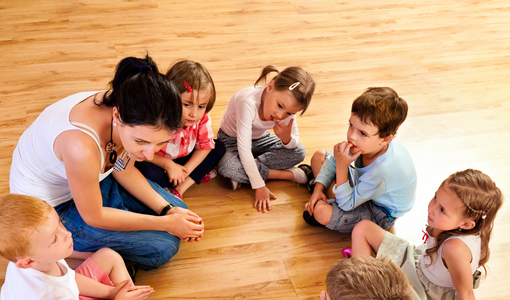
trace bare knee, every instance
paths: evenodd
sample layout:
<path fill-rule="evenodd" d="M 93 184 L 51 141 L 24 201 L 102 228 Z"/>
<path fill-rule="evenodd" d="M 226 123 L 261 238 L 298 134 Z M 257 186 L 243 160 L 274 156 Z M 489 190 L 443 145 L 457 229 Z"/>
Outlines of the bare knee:
<path fill-rule="evenodd" d="M 326 151 L 324 150 L 317 150 L 313 155 L 311 159 L 311 165 L 314 175 L 317 176 L 326 158 Z"/>
<path fill-rule="evenodd" d="M 98 265 L 107 264 L 113 264 L 117 262 L 123 261 L 122 257 L 115 251 L 109 248 L 102 248 L 98 250 L 91 256 Z"/>
<path fill-rule="evenodd" d="M 107 257 L 111 258 L 114 257 L 120 257 L 120 255 L 115 251 L 109 248 L 102 248 L 98 250 L 95 253 L 96 256 Z"/>
<path fill-rule="evenodd" d="M 368 231 L 369 233 L 373 226 L 377 226 L 376 224 L 369 220 L 363 219 L 365 220 L 362 220 L 355 225 L 352 232 L 352 237 L 364 237 Z"/>
<path fill-rule="evenodd" d="M 313 215 L 316 220 L 323 225 L 326 225 L 330 222 L 333 210 L 332 206 L 328 203 L 323 201 L 318 201 L 314 209 Z"/>
<path fill-rule="evenodd" d="M 324 150 L 317 150 L 313 155 L 311 159 L 311 163 L 314 164 L 318 164 L 322 165 L 324 162 L 326 158 L 326 151 Z"/>

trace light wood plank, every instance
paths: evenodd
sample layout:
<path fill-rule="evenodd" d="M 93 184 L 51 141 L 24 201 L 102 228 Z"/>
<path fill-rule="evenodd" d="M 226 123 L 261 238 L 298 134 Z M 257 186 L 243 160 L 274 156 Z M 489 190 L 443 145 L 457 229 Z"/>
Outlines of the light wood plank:
<path fill-rule="evenodd" d="M 461 0 L 393 1 L 306 1 L 302 0 L 248 1 L 172 1 L 150 0 L 128 1 L 58 1 L 42 0 L 29 2 L 8 0 L 0 3 L 0 54 L 0 193 L 7 193 L 11 156 L 20 135 L 45 107 L 68 95 L 81 91 L 106 89 L 118 61 L 125 56 L 142 56 L 148 51 L 164 73 L 175 59 L 189 58 L 205 64 L 215 80 L 218 98 L 211 114 L 215 131 L 230 98 L 237 90 L 252 85 L 263 67 L 270 64 L 282 69 L 291 65 L 301 66 L 311 73 L 317 82 L 316 94 L 307 113 L 298 119 L 302 142 L 308 151 L 307 162 L 317 149 L 332 149 L 334 144 L 345 139 L 351 102 L 366 88 L 372 86 L 392 86 L 408 103 L 410 108 L 408 118 L 399 131 L 397 139 L 405 145 L 413 157 L 419 176 L 417 202 L 412 211 L 398 221 L 393 231 L 415 243 L 420 243 L 427 203 L 442 180 L 455 171 L 471 167 L 484 171 L 494 179 L 505 194 L 510 193 L 510 117 L 509 83 L 510 63 L 509 2 L 501 0 L 465 1 Z M 136 283 L 153 285 L 157 292 L 151 299 L 318 299 L 328 266 L 341 258 L 341 249 L 350 245 L 350 236 L 328 230 L 309 227 L 300 217 L 309 195 L 305 188 L 288 182 L 269 182 L 268 186 L 277 196 L 272 211 L 264 214 L 256 212 L 252 207 L 253 192 L 245 185 L 233 193 L 224 178 L 216 178 L 209 183 L 193 187 L 184 196 L 190 208 L 204 218 L 207 229 L 203 240 L 197 243 L 183 243 L 178 254 L 160 269 L 138 274 Z M 489 276 L 476 292 L 477 299 L 506 299 L 510 297 L 506 284 L 510 271 L 510 261 L 507 256 L 510 207 L 505 203 L 497 219 L 492 244 Z M 0 262 L 0 283 L 4 280 L 6 261 Z"/>

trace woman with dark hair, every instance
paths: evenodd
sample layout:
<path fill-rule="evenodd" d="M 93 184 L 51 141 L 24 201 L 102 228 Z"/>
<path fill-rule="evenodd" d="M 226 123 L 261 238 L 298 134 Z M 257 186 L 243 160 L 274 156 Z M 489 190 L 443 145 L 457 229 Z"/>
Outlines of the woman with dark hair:
<path fill-rule="evenodd" d="M 84 92 L 69 96 L 46 108 L 28 129 L 23 133 L 13 154 L 10 176 L 10 192 L 42 198 L 56 209 L 64 225 L 73 235 L 75 251 L 95 251 L 104 247 L 112 248 L 121 254 L 125 259 L 136 263 L 146 270 L 157 268 L 171 258 L 178 250 L 180 241 L 197 241 L 203 236 L 204 224 L 200 217 L 187 209 L 186 204 L 143 176 L 134 166 L 134 162 L 152 159 L 154 155 L 171 137 L 172 132 L 180 127 L 182 110 L 179 91 L 167 77 L 159 73 L 157 66 L 148 55 L 143 59 L 128 57 L 119 62 L 114 79 L 110 83 L 111 91 Z"/>

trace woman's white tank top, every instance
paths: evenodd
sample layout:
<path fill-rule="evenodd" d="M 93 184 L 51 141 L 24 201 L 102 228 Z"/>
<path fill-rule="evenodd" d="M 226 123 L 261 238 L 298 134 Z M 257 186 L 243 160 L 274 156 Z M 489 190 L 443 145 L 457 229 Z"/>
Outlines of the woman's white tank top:
<path fill-rule="evenodd" d="M 11 193 L 29 195 L 42 199 L 54 207 L 72 198 L 66 175 L 64 163 L 57 158 L 53 149 L 55 139 L 63 132 L 70 130 L 79 130 L 90 136 L 96 142 L 101 154 L 101 171 L 104 167 L 104 154 L 101 148 L 98 134 L 90 127 L 84 124 L 69 121 L 69 115 L 74 106 L 91 96 L 98 93 L 97 91 L 78 93 L 65 98 L 47 107 L 21 136 L 13 154 L 9 182 Z M 114 169 L 111 169 L 104 173 L 99 173 L 99 182 L 107 177 Z"/>

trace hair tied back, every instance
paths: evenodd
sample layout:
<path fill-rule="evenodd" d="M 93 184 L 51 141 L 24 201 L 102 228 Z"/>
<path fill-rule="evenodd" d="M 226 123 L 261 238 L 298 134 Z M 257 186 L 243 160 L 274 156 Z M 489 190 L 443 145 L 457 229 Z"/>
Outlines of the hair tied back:
<path fill-rule="evenodd" d="M 149 66 L 141 66 L 140 68 L 139 66 L 139 71 L 140 73 L 145 70 L 148 69 L 148 70 L 152 70 L 153 69 Z"/>

